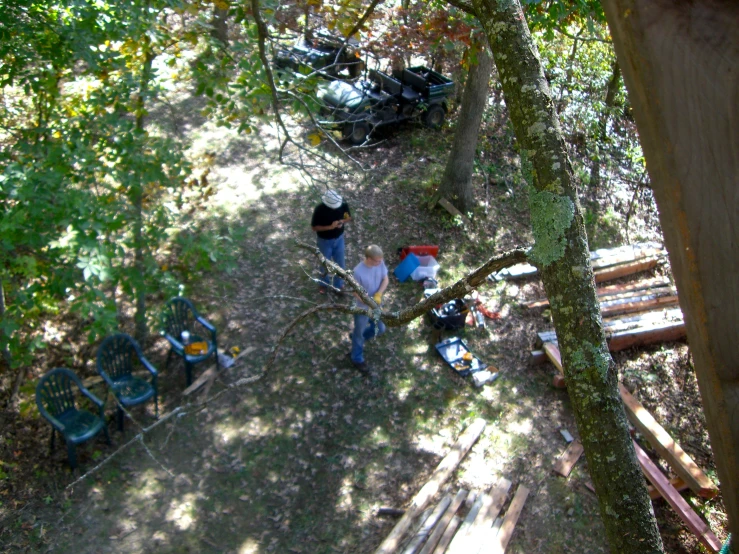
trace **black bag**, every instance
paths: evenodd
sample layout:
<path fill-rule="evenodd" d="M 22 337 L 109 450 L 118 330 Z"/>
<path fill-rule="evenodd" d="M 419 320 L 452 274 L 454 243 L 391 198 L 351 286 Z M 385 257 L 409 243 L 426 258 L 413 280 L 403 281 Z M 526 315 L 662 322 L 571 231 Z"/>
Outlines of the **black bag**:
<path fill-rule="evenodd" d="M 462 299 L 455 299 L 433 309 L 429 312 L 432 323 L 435 329 L 452 330 L 456 330 L 464 328 L 466 319 L 469 309 Z"/>

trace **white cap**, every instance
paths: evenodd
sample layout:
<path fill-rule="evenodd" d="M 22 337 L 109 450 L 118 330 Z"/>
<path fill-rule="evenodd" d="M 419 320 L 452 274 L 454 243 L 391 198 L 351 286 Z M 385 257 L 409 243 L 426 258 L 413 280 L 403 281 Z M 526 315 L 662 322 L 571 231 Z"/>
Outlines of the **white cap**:
<path fill-rule="evenodd" d="M 339 208 L 342 204 L 342 198 L 336 191 L 332 190 L 327 190 L 322 196 L 322 202 L 330 208 L 335 209 Z"/>

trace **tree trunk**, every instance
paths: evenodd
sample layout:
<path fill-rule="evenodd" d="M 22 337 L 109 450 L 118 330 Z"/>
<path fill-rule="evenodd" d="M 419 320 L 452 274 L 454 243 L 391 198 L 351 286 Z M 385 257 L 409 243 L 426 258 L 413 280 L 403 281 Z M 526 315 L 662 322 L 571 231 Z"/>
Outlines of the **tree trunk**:
<path fill-rule="evenodd" d="M 605 103 L 604 109 L 598 123 L 598 135 L 594 140 L 594 151 L 592 155 L 592 162 L 590 180 L 589 185 L 594 192 L 599 188 L 600 184 L 601 153 L 604 147 L 607 136 L 607 126 L 609 117 L 613 109 L 620 86 L 621 71 L 617 59 L 612 62 L 612 74 L 607 85 Z"/>
<path fill-rule="evenodd" d="M 464 215 L 472 211 L 474 200 L 472 189 L 472 177 L 479 131 L 488 96 L 490 75 L 492 71 L 492 61 L 486 45 L 481 45 L 477 53 L 477 63 L 470 67 L 457 123 L 457 127 L 451 151 L 439 189 L 440 194 L 449 199 Z"/>
<path fill-rule="evenodd" d="M 135 337 L 141 344 L 146 338 L 148 333 L 146 321 L 146 280 L 144 243 L 143 234 L 144 217 L 143 206 L 143 176 L 139 176 L 131 189 L 131 199 L 134 210 L 133 221 L 134 267 L 136 271 L 135 304 L 134 322 L 135 326 Z M 135 123 L 137 130 L 144 132 L 144 124 L 145 104 L 151 77 L 152 64 L 154 56 L 151 50 L 150 40 L 147 35 L 144 44 L 144 63 L 142 69 L 136 110 Z"/>
<path fill-rule="evenodd" d="M 530 171 L 530 210 L 535 244 L 529 257 L 540 269 L 546 292 L 550 300 L 570 396 L 597 496 L 611 552 L 640 554 L 664 551 L 643 476 L 637 461 L 623 407 L 617 389 L 617 371 L 606 344 L 589 256 L 589 249 L 571 166 L 551 95 L 539 56 L 518 0 L 474 0 L 473 5 L 477 16 L 486 32 L 495 60 L 524 164 Z"/>
<path fill-rule="evenodd" d="M 17 410 L 19 389 L 25 376 L 25 367 L 18 368 L 18 370 L 9 399 L 7 403 L 7 410 Z M 12 371 L 12 355 L 8 345 L 10 340 L 10 336 L 5 336 L 4 328 L 0 328 L 0 332 L 3 336 L 2 356 L 7 368 L 8 372 Z M 6 310 L 4 291 L 4 282 L 0 276 L 0 321 L 4 321 Z"/>
<path fill-rule="evenodd" d="M 736 330 L 739 325 L 739 191 L 739 131 L 737 72 L 739 56 L 739 5 L 735 2 L 705 2 L 687 3 L 646 0 L 606 0 L 603 4 L 637 124 L 664 235 L 679 294 L 714 457 L 734 543 L 739 535 L 739 351 L 736 344 Z"/>
<path fill-rule="evenodd" d="M 228 30 L 228 24 L 227 20 L 228 14 L 228 10 L 214 5 L 213 13 L 211 21 L 211 36 L 222 43 L 223 47 L 229 47 Z"/>

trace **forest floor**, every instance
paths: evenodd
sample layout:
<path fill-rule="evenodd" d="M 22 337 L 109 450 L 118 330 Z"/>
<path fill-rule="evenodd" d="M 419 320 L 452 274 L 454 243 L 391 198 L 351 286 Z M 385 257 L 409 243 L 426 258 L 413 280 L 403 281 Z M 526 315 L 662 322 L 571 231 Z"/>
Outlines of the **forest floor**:
<path fill-rule="evenodd" d="M 516 553 L 608 552 L 603 527 L 583 456 L 567 480 L 553 474 L 552 463 L 567 448 L 560 429 L 578 435 L 567 391 L 551 388 L 553 366 L 528 367 L 527 360 L 537 332 L 551 326 L 540 312 L 526 311 L 519 303 L 544 296 L 540 281 L 487 284 L 479 292 L 502 317 L 481 329 L 468 328 L 458 333 L 481 359 L 499 369 L 503 377 L 479 390 L 452 372 L 435 353 L 426 319 L 393 329 L 366 349 L 374 379 L 359 373 L 348 364 L 350 316 L 325 312 L 302 323 L 286 338 L 273 369 L 254 383 L 226 390 L 239 379 L 258 374 L 278 336 L 296 314 L 323 301 L 313 280 L 317 265 L 294 241 L 314 242 L 309 220 L 319 194 L 276 160 L 277 144 L 269 129 L 245 137 L 212 125 L 197 117 L 197 102 L 185 97 L 171 110 L 175 131 L 189 136 L 192 159 L 212 162 L 208 180 L 216 192 L 185 229 L 196 238 L 202 229 L 216 229 L 232 245 L 238 261 L 233 267 L 217 263 L 184 291 L 219 329 L 219 346 L 249 351 L 209 389 L 218 398 L 201 407 L 188 406 L 69 489 L 68 485 L 136 437 L 136 423 L 128 421 L 125 435 L 116 430 L 110 401 L 112 447 L 99 438 L 77 449 L 81 469 L 70 475 L 63 446 L 48 454 L 49 427 L 29 408 L 20 417 L 4 413 L 0 434 L 0 550 L 8 552 L 105 552 L 372 553 L 396 522 L 376 515 L 379 506 L 403 508 L 423 485 L 465 426 L 478 417 L 486 418 L 487 428 L 444 489 L 485 491 L 501 476 L 532 489 L 507 552 Z M 510 176 L 503 185 L 475 187 L 481 206 L 468 230 L 454 224 L 444 212 L 427 207 L 454 133 L 449 127 L 438 134 L 411 125 L 356 154 L 372 171 L 339 187 L 355 217 L 346 230 L 348 268 L 358 264 L 365 244 L 381 244 L 390 271 L 398 264 L 396 249 L 411 244 L 439 244 L 440 284 L 448 284 L 499 251 L 530 243 L 526 194 L 502 128 L 486 133 L 502 171 Z M 678 342 L 620 352 L 614 356 L 624 383 L 715 480 L 714 466 L 687 344 Z M 34 382 L 45 369 L 71 364 L 83 376 L 93 375 L 94 346 L 62 327 L 25 389 L 29 406 Z M 165 369 L 166 341 L 154 338 L 146 346 L 147 355 L 160 370 L 160 415 L 202 398 L 182 397 L 185 375 L 178 362 Z M 699 553 L 702 548 L 663 501 L 654 502 L 668 553 Z M 391 279 L 384 306 L 394 311 L 421 299 L 421 285 Z M 707 502 L 687 494 L 721 539 L 725 538 L 726 522 L 720 496 Z M 652 207 L 647 209 L 633 240 L 659 240 Z M 132 411 L 141 426 L 153 424 L 153 407 Z M 594 246 L 617 246 L 621 239 L 604 231 Z"/>

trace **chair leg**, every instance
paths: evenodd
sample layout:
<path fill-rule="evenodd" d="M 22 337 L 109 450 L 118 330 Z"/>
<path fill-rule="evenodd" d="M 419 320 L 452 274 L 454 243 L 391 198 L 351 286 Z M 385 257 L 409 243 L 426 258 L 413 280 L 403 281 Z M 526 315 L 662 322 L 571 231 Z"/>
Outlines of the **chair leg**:
<path fill-rule="evenodd" d="M 165 369 L 169 369 L 168 368 L 170 362 L 170 359 L 173 353 L 173 349 L 171 347 L 170 349 L 167 356 L 165 364 Z"/>
<path fill-rule="evenodd" d="M 56 431 L 53 427 L 52 430 L 50 438 L 50 445 L 49 456 L 53 455 L 54 448 L 55 444 L 55 437 Z"/>
<path fill-rule="evenodd" d="M 69 463 L 72 471 L 76 469 L 77 465 L 76 454 L 76 450 L 75 446 L 71 441 L 67 441 L 67 447 Z"/>
<path fill-rule="evenodd" d="M 186 361 L 185 360 L 186 378 L 186 386 L 188 386 L 189 387 L 192 383 L 192 364 Z"/>
<path fill-rule="evenodd" d="M 158 393 L 155 389 L 154 402 L 155 400 L 155 419 L 158 419 Z"/>
<path fill-rule="evenodd" d="M 117 412 L 118 428 L 120 432 L 123 432 L 124 428 L 124 414 L 123 410 L 119 407 L 118 406 Z"/>

